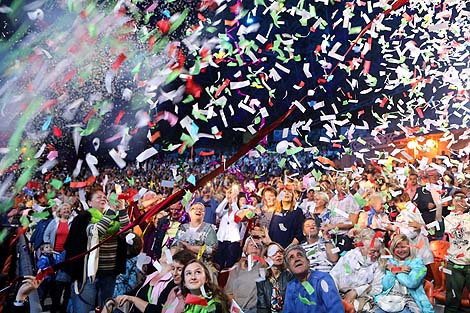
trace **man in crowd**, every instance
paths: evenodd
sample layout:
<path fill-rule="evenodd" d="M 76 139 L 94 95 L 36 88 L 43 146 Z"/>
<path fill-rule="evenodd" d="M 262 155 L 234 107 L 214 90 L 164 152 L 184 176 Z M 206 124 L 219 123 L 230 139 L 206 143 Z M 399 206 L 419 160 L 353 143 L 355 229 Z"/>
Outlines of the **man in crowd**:
<path fill-rule="evenodd" d="M 448 250 L 448 259 L 446 277 L 446 300 L 445 313 L 451 313 L 460 312 L 460 307 L 464 286 L 470 289 L 470 217 L 468 200 L 465 193 L 461 191 L 456 191 L 453 196 L 453 209 L 449 215 L 444 218 L 445 230 L 449 236 L 450 246 Z"/>
<path fill-rule="evenodd" d="M 283 313 L 304 312 L 313 312 L 320 313 L 333 312 L 337 313 L 344 312 L 344 308 L 338 291 L 332 278 L 329 274 L 318 271 L 312 271 L 309 267 L 309 262 L 305 250 L 300 246 L 289 246 L 285 252 L 285 261 L 295 278 L 287 285 L 285 304 Z"/>
<path fill-rule="evenodd" d="M 211 186 L 205 186 L 202 190 L 202 196 L 196 199 L 195 198 L 195 202 L 199 202 L 203 204 L 205 208 L 205 211 L 204 222 L 214 225 L 216 225 L 217 220 L 216 217 L 216 210 L 219 204 L 214 197 L 212 193 L 212 189 Z"/>

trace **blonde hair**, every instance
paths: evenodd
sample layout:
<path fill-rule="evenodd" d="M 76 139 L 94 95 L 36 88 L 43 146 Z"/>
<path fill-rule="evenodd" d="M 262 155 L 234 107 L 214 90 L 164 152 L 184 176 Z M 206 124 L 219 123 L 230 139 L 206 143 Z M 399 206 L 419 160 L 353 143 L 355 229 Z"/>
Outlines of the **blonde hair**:
<path fill-rule="evenodd" d="M 399 234 L 399 235 L 394 236 L 390 246 L 390 250 L 392 254 L 392 255 L 395 259 L 395 252 L 396 246 L 400 243 L 404 242 L 408 244 L 410 248 L 410 255 L 406 258 L 409 259 L 414 259 L 416 256 L 416 251 L 415 247 L 412 246 L 410 241 L 408 237 L 407 236 L 403 234 Z"/>

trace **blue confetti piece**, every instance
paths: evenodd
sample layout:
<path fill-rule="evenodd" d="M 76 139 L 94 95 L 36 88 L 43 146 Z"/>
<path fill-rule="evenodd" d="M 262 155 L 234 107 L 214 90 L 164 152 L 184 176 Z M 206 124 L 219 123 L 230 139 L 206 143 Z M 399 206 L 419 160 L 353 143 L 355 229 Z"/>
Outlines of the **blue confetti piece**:
<path fill-rule="evenodd" d="M 193 185 L 195 186 L 196 184 L 196 180 L 195 176 L 191 174 L 188 178 L 187 181 Z"/>
<path fill-rule="evenodd" d="M 49 127 L 51 123 L 52 119 L 52 116 L 48 116 L 47 120 L 46 120 L 41 129 L 42 131 L 46 131 Z"/>
<path fill-rule="evenodd" d="M 64 181 L 64 183 L 70 183 L 71 181 L 71 177 L 69 176 L 68 175 Z"/>
<path fill-rule="evenodd" d="M 172 17 L 171 16 L 171 15 L 168 9 L 166 9 L 163 11 L 163 15 L 164 15 L 168 18 Z"/>
<path fill-rule="evenodd" d="M 314 107 L 316 103 L 316 101 L 312 101 L 314 100 L 310 101 L 309 100 L 308 104 L 310 107 Z"/>

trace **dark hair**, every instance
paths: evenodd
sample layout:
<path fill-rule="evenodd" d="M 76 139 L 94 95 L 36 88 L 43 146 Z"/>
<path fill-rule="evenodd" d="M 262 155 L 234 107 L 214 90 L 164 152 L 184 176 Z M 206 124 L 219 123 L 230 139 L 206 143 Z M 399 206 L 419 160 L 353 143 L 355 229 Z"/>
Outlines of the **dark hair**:
<path fill-rule="evenodd" d="M 222 306 L 224 312 L 228 312 L 230 308 L 230 301 L 228 297 L 217 284 L 213 283 L 212 280 L 211 275 L 206 265 L 201 261 L 194 259 L 192 259 L 185 265 L 182 271 L 181 276 L 182 277 L 181 282 L 181 291 L 184 298 L 190 293 L 189 289 L 185 287 L 185 270 L 190 264 L 197 263 L 204 269 L 205 274 L 206 278 L 206 282 L 203 286 L 208 294 L 209 292 L 211 297 L 218 300 Z"/>
<path fill-rule="evenodd" d="M 262 192 L 262 196 L 264 197 L 266 192 L 269 192 L 267 191 L 274 193 L 277 197 L 278 193 L 277 190 L 274 188 L 270 186 L 269 187 L 265 187 Z"/>
<path fill-rule="evenodd" d="M 143 242 L 141 237 L 139 235 L 135 234 L 134 233 L 135 237 L 132 240 L 132 245 L 129 245 L 128 243 L 127 252 L 127 256 L 128 258 L 132 258 L 140 254 L 140 253 L 142 249 Z"/>
<path fill-rule="evenodd" d="M 103 192 L 103 190 L 99 188 L 92 188 L 94 189 L 90 189 L 89 192 L 86 193 L 86 201 L 87 203 L 90 202 L 94 194 L 98 192 Z"/>
<path fill-rule="evenodd" d="M 180 263 L 185 266 L 187 264 L 192 260 L 194 259 L 194 253 L 193 253 L 190 251 L 185 249 L 175 253 L 172 257 L 173 261 Z"/>

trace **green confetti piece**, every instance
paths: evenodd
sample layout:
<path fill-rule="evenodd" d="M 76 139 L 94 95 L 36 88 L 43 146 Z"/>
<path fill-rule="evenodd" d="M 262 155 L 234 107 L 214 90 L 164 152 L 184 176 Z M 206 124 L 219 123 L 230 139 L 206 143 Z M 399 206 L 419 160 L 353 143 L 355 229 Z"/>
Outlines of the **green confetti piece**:
<path fill-rule="evenodd" d="M 139 62 L 134 68 L 131 72 L 134 76 L 135 75 L 139 73 L 140 72 L 141 64 L 143 63 Z"/>
<path fill-rule="evenodd" d="M 0 232 L 0 244 L 3 243 L 8 233 L 7 228 L 3 228 Z"/>
<path fill-rule="evenodd" d="M 27 216 L 23 216 L 25 215 L 21 216 L 19 220 L 20 222 L 23 227 L 24 228 L 28 228 L 28 227 L 30 223 L 29 218 L 28 220 Z"/>
<path fill-rule="evenodd" d="M 189 10 L 187 7 L 181 14 L 176 21 L 173 22 L 170 28 L 169 32 L 170 34 L 174 31 L 180 26 L 181 26 L 187 16 L 189 12 Z"/>
<path fill-rule="evenodd" d="M 283 158 L 279 161 L 278 165 L 281 169 L 282 168 L 285 166 L 286 160 L 287 159 Z"/>
<path fill-rule="evenodd" d="M 314 291 L 314 289 L 312 285 L 307 281 L 303 281 L 305 282 L 302 282 L 302 285 L 309 295 L 312 295 Z"/>
<path fill-rule="evenodd" d="M 259 145 L 257 145 L 256 148 L 261 154 L 263 154 L 267 151 L 266 150 L 263 146 Z"/>
<path fill-rule="evenodd" d="M 133 187 L 135 184 L 134 177 L 133 177 L 130 179 L 126 178 L 130 187 Z"/>
<path fill-rule="evenodd" d="M 366 145 L 366 141 L 364 140 L 360 137 L 355 140 L 363 145 Z"/>
<path fill-rule="evenodd" d="M 344 269 L 347 274 L 351 274 L 352 272 L 352 270 L 349 264 L 348 263 L 344 263 L 343 266 Z"/>
<path fill-rule="evenodd" d="M 299 298 L 301 302 L 307 305 L 316 305 L 316 302 L 312 301 L 309 301 L 308 299 L 301 296 L 300 295 L 299 293 Z"/>
<path fill-rule="evenodd" d="M 170 75 L 168 75 L 166 81 L 165 79 L 165 84 L 168 84 L 172 82 L 180 75 L 181 71 L 182 70 L 176 70 L 172 71 Z"/>
<path fill-rule="evenodd" d="M 190 202 L 192 197 L 192 193 L 191 192 L 186 190 L 182 200 L 182 204 L 183 206 L 187 206 Z"/>
<path fill-rule="evenodd" d="M 194 97 L 192 95 L 188 95 L 182 102 L 185 104 L 189 103 L 193 101 L 194 101 Z"/>
<path fill-rule="evenodd" d="M 2 202 L 0 202 L 0 214 L 2 214 L 8 211 L 13 207 L 15 202 L 14 201 L 13 199 L 9 199 Z"/>
<path fill-rule="evenodd" d="M 46 199 L 49 200 L 54 198 L 56 194 L 55 191 L 51 190 L 53 191 L 51 191 L 46 194 Z"/>
<path fill-rule="evenodd" d="M 34 212 L 31 216 L 34 218 L 41 220 L 47 219 L 49 216 L 50 215 L 48 211 L 44 211 L 42 212 Z"/>
<path fill-rule="evenodd" d="M 196 119 L 202 120 L 206 122 L 208 122 L 208 120 L 206 116 L 202 114 L 198 109 L 197 111 L 194 107 L 193 109 L 192 114 Z"/>
<path fill-rule="evenodd" d="M 361 197 L 362 196 L 358 193 L 355 193 L 354 198 L 356 202 L 361 208 L 367 205 L 367 200 Z"/>
<path fill-rule="evenodd" d="M 255 215 L 256 217 L 256 213 L 252 211 L 249 211 L 246 215 L 247 218 L 250 219 L 254 217 Z"/>
<path fill-rule="evenodd" d="M 96 37 L 96 26 L 94 24 L 90 24 L 88 27 L 89 37 L 92 38 Z"/>
<path fill-rule="evenodd" d="M 92 116 L 88 121 L 86 129 L 82 130 L 80 133 L 81 136 L 88 136 L 96 132 L 99 128 L 101 124 L 101 119 L 95 116 Z"/>
<path fill-rule="evenodd" d="M 291 155 L 293 155 L 303 150 L 303 147 L 293 147 L 295 148 L 291 148 L 286 150 L 286 154 L 290 156 Z"/>
<path fill-rule="evenodd" d="M 115 206 L 118 204 L 118 197 L 116 193 L 114 192 L 112 192 L 109 196 L 109 203 Z"/>
<path fill-rule="evenodd" d="M 50 183 L 50 185 L 54 187 L 57 191 L 58 190 L 63 186 L 63 182 L 59 180 L 55 179 L 53 179 Z"/>

